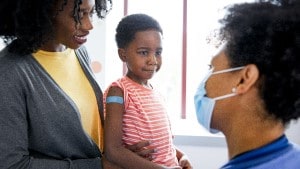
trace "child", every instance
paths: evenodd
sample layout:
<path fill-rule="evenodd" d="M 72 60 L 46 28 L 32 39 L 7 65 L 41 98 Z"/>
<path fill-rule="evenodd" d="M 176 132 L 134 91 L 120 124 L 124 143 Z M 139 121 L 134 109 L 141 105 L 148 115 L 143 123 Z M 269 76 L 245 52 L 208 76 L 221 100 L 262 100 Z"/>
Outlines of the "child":
<path fill-rule="evenodd" d="M 164 105 L 162 96 L 155 90 L 148 80 L 152 78 L 156 72 L 160 69 L 161 64 L 162 42 L 162 30 L 158 22 L 150 16 L 143 14 L 133 14 L 123 18 L 119 23 L 116 32 L 116 40 L 118 48 L 118 53 L 120 58 L 127 66 L 128 71 L 126 75 L 111 84 L 106 91 L 104 96 L 106 117 L 104 131 L 105 134 L 104 139 L 105 143 L 104 150 L 107 160 L 122 168 L 138 169 L 157 168 L 191 168 L 190 163 L 181 151 L 175 148 L 172 142 L 172 135 L 170 127 L 170 123 Z M 143 140 L 147 140 L 151 142 L 150 147 L 146 147 L 150 150 L 155 151 L 146 156 L 136 155 L 140 153 L 133 153 L 124 147 L 137 143 Z"/>

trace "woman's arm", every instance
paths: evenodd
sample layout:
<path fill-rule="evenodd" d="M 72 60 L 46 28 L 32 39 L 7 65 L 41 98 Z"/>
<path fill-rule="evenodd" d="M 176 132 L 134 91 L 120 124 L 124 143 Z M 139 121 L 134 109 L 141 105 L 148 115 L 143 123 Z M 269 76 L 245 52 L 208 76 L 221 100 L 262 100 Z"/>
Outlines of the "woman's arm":
<path fill-rule="evenodd" d="M 80 168 L 99 169 L 101 166 L 101 162 L 100 158 L 81 159 L 77 160 L 54 158 L 48 155 L 43 155 L 42 152 L 34 152 L 30 149 L 31 143 L 38 145 L 39 144 L 48 144 L 35 140 L 29 141 L 33 134 L 33 130 L 39 130 L 35 128 L 32 128 L 31 119 L 32 114 L 28 113 L 29 105 L 32 109 L 35 105 L 31 102 L 26 100 L 28 97 L 21 88 L 22 84 L 19 84 L 17 80 L 14 80 L 19 76 L 11 72 L 5 73 L 5 67 L 0 63 L 1 66 L 0 71 L 0 99 L 1 97 L 0 106 L 0 168 L 29 169 L 69 169 L 71 165 L 75 168 Z M 40 129 L 44 126 L 40 126 Z M 57 146 L 52 148 L 58 148 Z"/>

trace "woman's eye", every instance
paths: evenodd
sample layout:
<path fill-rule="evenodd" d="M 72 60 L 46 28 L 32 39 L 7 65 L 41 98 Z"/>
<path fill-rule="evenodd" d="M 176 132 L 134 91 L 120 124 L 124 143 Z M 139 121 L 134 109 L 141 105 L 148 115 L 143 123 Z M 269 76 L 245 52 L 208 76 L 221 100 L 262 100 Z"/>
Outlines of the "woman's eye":
<path fill-rule="evenodd" d="M 94 16 L 95 12 L 95 10 L 94 10 L 90 12 L 84 11 L 80 11 L 78 15 L 80 20 L 81 19 L 82 19 L 87 16 L 91 18 Z"/>
<path fill-rule="evenodd" d="M 84 11 L 83 13 L 82 11 L 78 13 L 79 19 L 83 19 L 84 15 Z"/>
<path fill-rule="evenodd" d="M 96 10 L 94 8 L 90 13 L 89 11 L 89 15 L 91 18 L 96 14 Z"/>
<path fill-rule="evenodd" d="M 208 66 L 208 70 L 212 70 L 213 68 L 213 67 L 210 63 Z"/>

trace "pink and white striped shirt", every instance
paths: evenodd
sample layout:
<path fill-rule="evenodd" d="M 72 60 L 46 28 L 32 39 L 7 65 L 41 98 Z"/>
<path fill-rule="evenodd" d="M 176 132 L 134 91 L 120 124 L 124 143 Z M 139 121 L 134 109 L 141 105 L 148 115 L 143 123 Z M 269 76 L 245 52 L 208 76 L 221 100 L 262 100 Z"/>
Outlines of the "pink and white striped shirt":
<path fill-rule="evenodd" d="M 164 106 L 164 100 L 161 94 L 155 90 L 146 88 L 125 76 L 110 85 L 113 86 L 117 86 L 121 88 L 124 93 L 124 101 L 125 111 L 123 117 L 123 135 L 122 140 L 125 145 L 131 145 L 139 142 L 143 140 L 151 141 L 151 147 L 157 151 L 153 154 L 155 158 L 153 162 L 161 165 L 170 167 L 174 166 L 178 166 L 178 161 L 176 157 L 176 150 L 173 144 L 173 135 L 172 137 L 170 122 L 167 113 L 166 109 Z"/>

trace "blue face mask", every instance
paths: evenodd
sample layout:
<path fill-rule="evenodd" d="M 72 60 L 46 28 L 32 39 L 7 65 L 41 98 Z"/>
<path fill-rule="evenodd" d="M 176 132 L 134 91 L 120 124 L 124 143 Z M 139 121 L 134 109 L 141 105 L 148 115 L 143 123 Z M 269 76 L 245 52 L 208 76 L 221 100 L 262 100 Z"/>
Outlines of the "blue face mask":
<path fill-rule="evenodd" d="M 209 98 L 205 96 L 206 94 L 205 84 L 209 77 L 212 75 L 229 72 L 239 70 L 244 68 L 244 65 L 243 67 L 239 67 L 227 69 L 219 71 L 213 72 L 212 68 L 209 73 L 208 73 L 200 84 L 198 88 L 194 97 L 194 100 L 197 118 L 198 122 L 211 133 L 215 133 L 219 132 L 219 131 L 210 127 L 211 123 L 211 120 L 215 103 L 218 99 L 219 100 L 231 97 L 236 95 L 235 90 L 235 88 L 232 89 L 232 93 L 214 98 Z"/>

